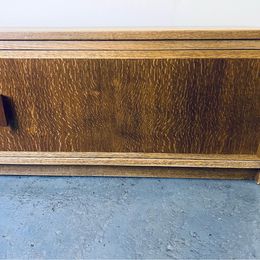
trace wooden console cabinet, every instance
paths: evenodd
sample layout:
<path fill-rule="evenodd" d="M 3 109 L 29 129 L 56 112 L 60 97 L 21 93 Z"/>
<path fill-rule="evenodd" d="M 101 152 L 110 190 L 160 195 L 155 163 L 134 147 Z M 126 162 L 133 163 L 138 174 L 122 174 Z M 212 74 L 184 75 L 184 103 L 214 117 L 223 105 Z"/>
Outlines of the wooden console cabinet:
<path fill-rule="evenodd" d="M 132 31 L 108 31 L 10 32 L 0 32 L 0 174 L 90 175 L 143 176 L 251 179 L 256 178 L 259 183 L 260 160 L 259 156 L 260 130 L 260 30 L 170 30 Z"/>

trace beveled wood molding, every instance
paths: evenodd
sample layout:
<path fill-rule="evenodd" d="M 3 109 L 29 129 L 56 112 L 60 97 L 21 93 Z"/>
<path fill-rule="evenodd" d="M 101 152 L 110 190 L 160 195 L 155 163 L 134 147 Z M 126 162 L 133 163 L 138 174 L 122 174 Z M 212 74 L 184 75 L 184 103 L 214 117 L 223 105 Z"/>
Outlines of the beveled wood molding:
<path fill-rule="evenodd" d="M 45 51 L 43 50 L 80 51 L 123 51 L 127 50 L 132 51 L 146 51 L 189 50 L 260 50 L 260 40 L 190 40 L 152 40 L 146 41 L 142 40 L 138 41 L 131 40 L 119 41 L 106 41 L 108 40 L 100 41 L 71 41 L 73 40 L 65 41 L 66 40 L 58 41 L 38 41 L 32 40 L 28 41 L 24 40 L 0 40 L 0 50 L 8 50 L 27 51 L 38 50 Z"/>
<path fill-rule="evenodd" d="M 0 165 L 68 165 L 117 166 L 149 166 L 172 167 L 204 168 L 222 168 L 245 169 L 260 169 L 260 159 L 254 155 L 213 155 L 191 154 L 175 154 L 153 153 L 105 153 L 99 152 L 95 153 L 87 152 L 0 152 Z"/>
<path fill-rule="evenodd" d="M 136 59 L 187 59 L 191 58 L 198 59 L 222 59 L 226 58 L 235 59 L 249 59 L 251 58 L 256 59 L 260 59 L 260 50 L 173 50 L 143 51 L 101 51 L 75 51 L 71 50 L 67 51 L 49 50 L 41 51 L 35 50 L 31 51 L 13 50 L 0 50 L 0 58 L 21 59 L 127 59 L 131 60 Z"/>
<path fill-rule="evenodd" d="M 257 180 L 257 170 L 253 169 L 217 169 L 201 168 L 157 167 L 143 167 L 107 166 L 102 166 L 62 165 L 58 166 L 44 165 L 0 165 L 0 175 L 7 175 L 9 176 L 14 175 L 47 176 L 85 176 L 128 177 L 138 177 L 161 178 L 184 178 L 207 179 L 222 179 L 245 180 Z"/>
<path fill-rule="evenodd" d="M 218 39 L 260 39 L 260 28 L 249 29 L 240 28 L 228 29 L 222 28 L 210 29 L 196 28 L 192 29 L 182 28 L 162 28 L 131 28 L 127 29 L 121 28 L 83 28 L 79 29 L 75 28 L 71 29 L 51 28 L 53 29 L 43 28 L 4 28 L 0 29 L 0 40 L 123 40 L 169 40 L 182 39 L 186 40 L 195 39 L 211 40 Z"/>

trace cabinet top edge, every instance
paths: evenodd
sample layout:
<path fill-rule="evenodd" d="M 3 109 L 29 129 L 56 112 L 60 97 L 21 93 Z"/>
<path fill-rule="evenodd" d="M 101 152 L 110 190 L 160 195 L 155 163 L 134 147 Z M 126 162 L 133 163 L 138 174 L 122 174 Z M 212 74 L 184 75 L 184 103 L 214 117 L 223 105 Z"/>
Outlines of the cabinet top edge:
<path fill-rule="evenodd" d="M 260 40 L 260 28 L 236 28 L 232 29 L 218 28 L 213 29 L 199 28 L 188 29 L 186 28 L 166 28 L 161 28 L 94 28 L 79 28 L 75 29 L 47 28 L 0 28 L 0 40 L 87 40 L 160 40 L 176 40 L 180 39 L 185 40 L 246 40 Z"/>

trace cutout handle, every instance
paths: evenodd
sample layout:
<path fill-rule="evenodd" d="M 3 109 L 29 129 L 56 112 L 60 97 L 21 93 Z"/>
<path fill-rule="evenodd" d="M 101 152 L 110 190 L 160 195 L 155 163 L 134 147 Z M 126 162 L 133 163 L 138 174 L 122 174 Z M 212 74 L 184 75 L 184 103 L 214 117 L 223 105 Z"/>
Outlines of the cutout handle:
<path fill-rule="evenodd" d="M 3 97 L 4 96 L 0 95 L 0 127 L 4 127 L 8 125 L 6 115 L 4 106 Z"/>

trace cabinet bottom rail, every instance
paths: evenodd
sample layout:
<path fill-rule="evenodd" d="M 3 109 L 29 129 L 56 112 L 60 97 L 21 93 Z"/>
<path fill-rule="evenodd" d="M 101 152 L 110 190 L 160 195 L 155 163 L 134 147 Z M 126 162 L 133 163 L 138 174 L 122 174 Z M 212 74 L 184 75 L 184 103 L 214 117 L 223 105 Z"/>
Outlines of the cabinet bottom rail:
<path fill-rule="evenodd" d="M 208 168 L 193 168 L 171 167 L 160 167 L 116 166 L 70 165 L 0 165 L 0 175 L 4 176 L 5 175 L 10 176 L 14 175 L 25 176 L 96 176 L 119 177 L 137 177 L 160 178 L 180 178 L 203 179 L 222 179 L 245 180 L 255 180 L 257 184 L 260 184 L 259 170 L 255 169 L 238 169 Z"/>

